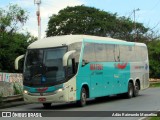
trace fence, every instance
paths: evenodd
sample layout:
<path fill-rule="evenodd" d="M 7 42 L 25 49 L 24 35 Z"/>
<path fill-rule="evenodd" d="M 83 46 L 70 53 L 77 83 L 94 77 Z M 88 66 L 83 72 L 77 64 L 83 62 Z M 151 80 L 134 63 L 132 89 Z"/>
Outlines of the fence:
<path fill-rule="evenodd" d="M 22 74 L 16 73 L 0 73 L 0 96 L 4 97 L 16 95 L 17 94 L 21 94 L 22 92 Z"/>

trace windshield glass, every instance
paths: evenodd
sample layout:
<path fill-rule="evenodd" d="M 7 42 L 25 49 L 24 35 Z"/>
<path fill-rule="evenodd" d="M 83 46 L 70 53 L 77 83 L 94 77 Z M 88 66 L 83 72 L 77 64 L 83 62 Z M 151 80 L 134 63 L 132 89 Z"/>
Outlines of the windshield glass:
<path fill-rule="evenodd" d="M 39 49 L 35 49 L 29 50 L 27 51 L 25 63 L 24 68 L 24 85 L 31 86 L 50 86 L 62 83 L 65 79 L 65 73 L 62 62 L 63 57 L 67 50 L 67 47 L 62 47 L 60 48 Z"/>

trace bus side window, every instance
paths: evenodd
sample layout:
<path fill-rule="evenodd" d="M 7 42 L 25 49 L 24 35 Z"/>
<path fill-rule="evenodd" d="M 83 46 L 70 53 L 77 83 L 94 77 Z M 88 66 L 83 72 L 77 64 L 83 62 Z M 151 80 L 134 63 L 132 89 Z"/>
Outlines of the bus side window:
<path fill-rule="evenodd" d="M 122 45 L 120 45 L 120 58 L 122 62 L 134 62 L 135 60 L 135 50 L 134 46 Z"/>
<path fill-rule="evenodd" d="M 87 63 L 91 62 L 95 62 L 96 61 L 95 57 L 94 44 L 95 43 L 85 43 L 84 49 L 83 58 L 82 60 L 89 62 Z"/>
<path fill-rule="evenodd" d="M 109 62 L 113 62 L 114 60 L 114 45 L 112 44 L 105 44 L 106 54 L 106 61 Z"/>
<path fill-rule="evenodd" d="M 124 45 L 120 45 L 120 58 L 121 62 L 127 62 L 128 61 L 127 56 L 127 47 Z"/>
<path fill-rule="evenodd" d="M 105 62 L 107 59 L 106 51 L 105 44 L 101 44 L 95 43 L 95 49 L 96 61 L 99 62 Z"/>
<path fill-rule="evenodd" d="M 73 68 L 72 59 L 70 58 L 68 59 L 67 72 L 68 76 L 71 76 L 73 73 Z"/>
<path fill-rule="evenodd" d="M 133 62 L 135 61 L 135 47 L 133 46 L 127 46 L 127 50 L 128 54 L 127 57 L 128 55 L 128 61 Z"/>
<path fill-rule="evenodd" d="M 76 51 L 73 55 L 72 63 L 75 63 L 73 65 L 74 71 L 72 72 L 76 74 L 77 72 L 78 67 L 79 63 L 80 54 L 81 50 L 82 42 L 78 42 L 76 43 L 70 44 L 68 47 L 69 52 L 71 50 L 76 50 Z"/>
<path fill-rule="evenodd" d="M 135 54 L 136 52 L 135 57 L 137 62 L 142 61 L 142 51 L 140 46 L 135 46 Z"/>
<path fill-rule="evenodd" d="M 142 59 L 144 61 L 148 60 L 147 59 L 147 55 L 148 57 L 147 52 L 147 48 L 145 47 L 141 47 Z"/>

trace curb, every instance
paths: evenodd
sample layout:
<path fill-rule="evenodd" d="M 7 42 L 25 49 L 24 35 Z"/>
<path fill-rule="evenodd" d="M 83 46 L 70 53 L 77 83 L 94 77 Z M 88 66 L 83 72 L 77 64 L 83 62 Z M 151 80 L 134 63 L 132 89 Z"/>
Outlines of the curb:
<path fill-rule="evenodd" d="M 22 95 L 15 95 L 13 96 L 3 97 L 1 102 L 0 105 L 0 109 L 8 108 L 18 106 L 28 104 L 24 102 Z"/>
<path fill-rule="evenodd" d="M 22 100 L 23 98 L 23 96 L 21 95 L 12 95 L 14 96 L 2 97 L 2 102 L 14 101 L 18 100 Z"/>

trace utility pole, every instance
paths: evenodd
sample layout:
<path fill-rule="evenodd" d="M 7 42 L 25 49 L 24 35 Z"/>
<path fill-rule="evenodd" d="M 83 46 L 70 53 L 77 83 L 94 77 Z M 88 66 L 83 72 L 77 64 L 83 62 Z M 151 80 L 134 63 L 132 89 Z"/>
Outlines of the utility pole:
<path fill-rule="evenodd" d="M 34 3 L 37 4 L 38 10 L 37 8 L 36 16 L 37 14 L 38 27 L 38 40 L 42 39 L 41 38 L 41 21 L 40 12 L 40 8 L 41 0 L 34 0 Z"/>
<path fill-rule="evenodd" d="M 137 36 L 136 23 L 135 16 L 135 12 L 140 10 L 138 7 L 138 9 L 134 9 L 133 11 L 134 15 L 134 25 L 135 37 L 135 42 L 137 38 Z"/>

